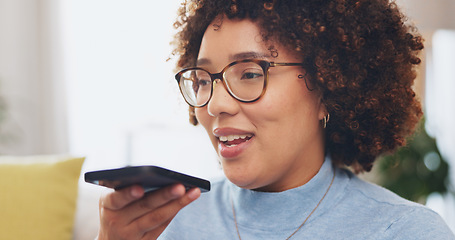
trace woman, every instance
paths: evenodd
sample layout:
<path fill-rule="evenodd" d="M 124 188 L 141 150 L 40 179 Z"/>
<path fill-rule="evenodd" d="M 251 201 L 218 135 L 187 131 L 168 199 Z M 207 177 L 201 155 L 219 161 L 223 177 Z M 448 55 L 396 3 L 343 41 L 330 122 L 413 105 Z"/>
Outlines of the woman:
<path fill-rule="evenodd" d="M 182 69 L 176 76 L 182 94 L 190 106 L 190 119 L 193 124 L 199 123 L 207 130 L 227 179 L 213 182 L 211 192 L 200 195 L 199 189 L 192 189 L 186 192 L 182 185 L 176 185 L 145 195 L 143 189 L 136 186 L 106 195 L 100 199 L 101 228 L 98 239 L 226 239 L 455 239 L 453 234 L 437 214 L 421 205 L 409 202 L 382 188 L 362 181 L 342 166 L 351 166 L 355 172 L 369 171 L 378 155 L 391 152 L 405 143 L 405 138 L 411 133 L 422 114 L 420 106 L 411 87 L 415 77 L 414 66 L 421 62 L 417 55 L 423 47 L 422 40 L 413 28 L 403 23 L 403 16 L 394 4 L 384 0 L 339 0 L 273 1 L 208 0 L 188 3 L 182 9 L 176 26 L 179 30 L 175 54 L 179 55 L 178 67 Z"/>

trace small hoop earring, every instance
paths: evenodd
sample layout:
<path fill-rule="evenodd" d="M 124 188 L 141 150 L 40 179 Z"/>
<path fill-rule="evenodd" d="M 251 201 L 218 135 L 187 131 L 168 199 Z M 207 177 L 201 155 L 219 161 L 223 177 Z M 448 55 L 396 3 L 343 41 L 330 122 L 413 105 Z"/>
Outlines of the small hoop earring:
<path fill-rule="evenodd" d="M 323 121 L 323 128 L 325 129 L 327 127 L 327 123 L 328 123 L 330 118 L 330 114 L 326 114 L 328 115 L 324 116 Z"/>

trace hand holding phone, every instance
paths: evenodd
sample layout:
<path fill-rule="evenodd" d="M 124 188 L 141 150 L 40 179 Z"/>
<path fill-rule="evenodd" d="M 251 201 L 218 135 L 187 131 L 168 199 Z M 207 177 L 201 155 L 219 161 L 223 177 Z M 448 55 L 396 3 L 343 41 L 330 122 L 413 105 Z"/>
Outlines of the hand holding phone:
<path fill-rule="evenodd" d="M 116 189 L 116 191 L 107 194 L 101 197 L 100 202 L 100 229 L 98 235 L 99 240 L 110 239 L 156 239 L 164 230 L 176 214 L 184 207 L 199 197 L 202 191 L 210 191 L 210 181 L 197 178 L 180 173 L 154 166 L 139 166 L 137 167 L 129 167 L 91 172 L 85 173 L 85 181 L 92 183 Z M 151 193 L 145 194 L 147 189 Z"/>

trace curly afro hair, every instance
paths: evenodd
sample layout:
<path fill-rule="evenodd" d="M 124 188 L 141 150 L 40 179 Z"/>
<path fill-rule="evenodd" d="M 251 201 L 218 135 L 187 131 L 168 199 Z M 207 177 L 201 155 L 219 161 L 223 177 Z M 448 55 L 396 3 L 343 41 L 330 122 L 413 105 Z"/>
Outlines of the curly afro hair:
<path fill-rule="evenodd" d="M 256 22 L 262 31 L 262 38 L 273 49 L 274 40 L 302 57 L 307 79 L 321 94 L 322 100 L 330 114 L 330 121 L 326 129 L 326 150 L 335 164 L 352 166 L 356 172 L 370 171 L 376 158 L 381 154 L 393 152 L 397 147 L 405 145 L 406 137 L 412 134 L 422 114 L 420 102 L 416 98 L 412 85 L 416 77 L 415 68 L 421 61 L 418 56 L 423 47 L 423 39 L 416 31 L 415 27 L 406 23 L 406 18 L 393 1 L 383 0 L 279 0 L 270 1 L 250 0 L 198 0 L 184 3 L 179 11 L 179 16 L 174 26 L 178 31 L 175 37 L 175 49 L 173 53 L 179 56 L 177 67 L 182 68 L 195 65 L 204 32 L 211 22 L 215 27 L 221 27 L 222 19 L 216 16 L 241 19 L 248 18 Z M 193 108 L 190 107 L 190 122 L 197 124 Z"/>

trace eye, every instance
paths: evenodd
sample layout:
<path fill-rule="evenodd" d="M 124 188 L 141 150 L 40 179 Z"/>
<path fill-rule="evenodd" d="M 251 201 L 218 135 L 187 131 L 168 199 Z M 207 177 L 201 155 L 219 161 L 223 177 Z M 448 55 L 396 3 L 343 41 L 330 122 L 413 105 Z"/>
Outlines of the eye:
<path fill-rule="evenodd" d="M 245 69 L 242 73 L 241 77 L 240 79 L 244 80 L 248 80 L 258 78 L 262 78 L 263 76 L 263 74 L 262 69 Z"/>
<path fill-rule="evenodd" d="M 262 74 L 254 73 L 244 73 L 241 78 L 242 79 L 251 79 L 259 77 L 262 77 Z"/>
<path fill-rule="evenodd" d="M 198 85 L 199 87 L 203 87 L 207 86 L 211 84 L 211 81 L 209 80 L 199 79 L 198 81 Z"/>
<path fill-rule="evenodd" d="M 196 83 L 195 85 L 196 85 L 198 89 L 209 87 L 211 84 L 211 79 L 208 73 L 204 71 L 199 70 L 194 73 L 194 79 Z"/>

